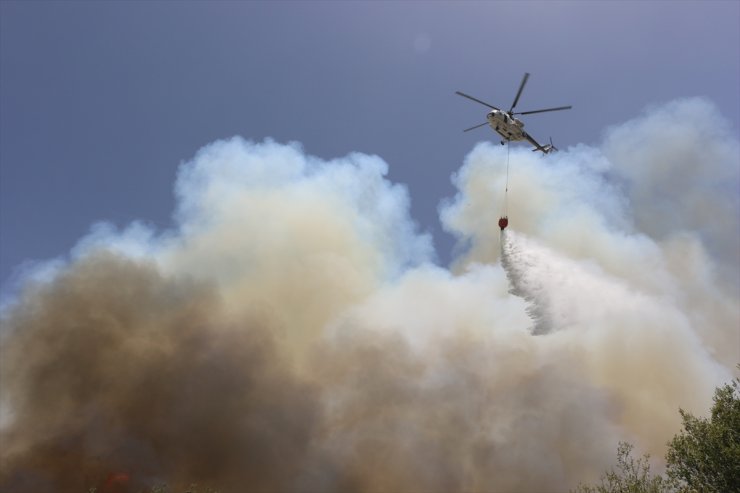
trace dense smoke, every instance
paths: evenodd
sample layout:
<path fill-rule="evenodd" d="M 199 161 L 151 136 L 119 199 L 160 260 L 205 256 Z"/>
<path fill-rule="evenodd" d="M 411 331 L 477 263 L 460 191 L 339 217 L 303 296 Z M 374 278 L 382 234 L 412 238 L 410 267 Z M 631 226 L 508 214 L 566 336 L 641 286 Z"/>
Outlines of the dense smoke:
<path fill-rule="evenodd" d="M 510 156 L 509 229 L 502 235 L 496 225 L 503 197 L 507 152 L 498 146 L 479 144 L 453 179 L 460 193 L 441 207 L 442 224 L 460 239 L 460 252 L 451 270 L 435 265 L 430 236 L 419 233 L 409 215 L 407 190 L 384 179 L 388 167 L 380 158 L 357 154 L 329 162 L 305 155 L 299 146 L 234 139 L 209 144 L 179 170 L 175 228 L 161 233 L 137 223 L 122 231 L 98 224 L 65 261 L 28 280 L 17 301 L 4 310 L 2 336 L 0 489 L 22 492 L 85 491 L 118 473 L 131 492 L 163 482 L 179 488 L 194 482 L 233 491 L 561 491 L 597 477 L 612 461 L 618 440 L 627 440 L 658 457 L 680 425 L 679 407 L 701 414 L 709 408 L 714 387 L 727 380 L 740 358 L 739 146 L 713 105 L 697 98 L 653 108 L 635 120 L 608 130 L 599 149 L 582 145 L 545 157 L 513 146 Z"/>

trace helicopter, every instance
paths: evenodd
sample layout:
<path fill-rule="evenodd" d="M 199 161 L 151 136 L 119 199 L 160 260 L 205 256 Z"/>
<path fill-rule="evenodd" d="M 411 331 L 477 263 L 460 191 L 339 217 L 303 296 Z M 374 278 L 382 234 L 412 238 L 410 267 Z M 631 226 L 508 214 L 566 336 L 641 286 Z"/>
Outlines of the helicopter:
<path fill-rule="evenodd" d="M 501 145 L 511 141 L 521 141 L 526 140 L 536 148 L 532 151 L 540 151 L 546 154 L 557 150 L 550 137 L 550 143 L 545 145 L 541 145 L 530 135 L 523 129 L 524 123 L 513 115 L 525 115 L 538 113 L 571 109 L 572 105 L 538 110 L 519 112 L 513 112 L 518 102 L 524 87 L 530 75 L 529 73 L 525 73 L 515 98 L 509 110 L 505 111 L 497 107 L 462 92 L 456 90 L 456 94 L 488 107 L 492 110 L 486 116 L 487 121 L 464 130 L 466 132 L 483 126 L 488 125 L 503 138 Z"/>

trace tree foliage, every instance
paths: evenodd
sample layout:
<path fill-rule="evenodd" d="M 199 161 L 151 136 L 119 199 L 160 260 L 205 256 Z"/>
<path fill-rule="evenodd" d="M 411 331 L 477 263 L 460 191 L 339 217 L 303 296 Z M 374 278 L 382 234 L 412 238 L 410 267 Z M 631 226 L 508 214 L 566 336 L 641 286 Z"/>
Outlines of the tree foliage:
<path fill-rule="evenodd" d="M 697 418 L 683 410 L 679 409 L 683 422 L 683 429 L 669 442 L 666 458 L 668 476 L 650 475 L 649 456 L 645 455 L 637 459 L 631 457 L 633 446 L 620 441 L 617 452 L 617 468 L 609 471 L 602 476 L 598 485 L 579 485 L 574 493 L 717 493 L 740 492 L 740 379 L 734 379 L 732 383 L 716 388 L 710 418 Z"/>
<path fill-rule="evenodd" d="M 719 388 L 715 391 L 714 400 L 710 418 L 696 418 L 684 410 L 680 410 L 683 421 L 683 430 L 671 440 L 666 458 L 668 466 L 667 472 L 668 476 L 684 485 L 689 491 L 716 492 L 740 492 L 740 380 L 736 379 L 731 383 Z"/>
<path fill-rule="evenodd" d="M 579 485 L 574 493 L 661 493 L 673 491 L 670 486 L 660 475 L 652 476 L 650 473 L 649 456 L 645 455 L 637 459 L 631 457 L 632 445 L 625 442 L 620 442 L 617 451 L 617 468 L 606 472 L 602 477 L 599 485 Z"/>

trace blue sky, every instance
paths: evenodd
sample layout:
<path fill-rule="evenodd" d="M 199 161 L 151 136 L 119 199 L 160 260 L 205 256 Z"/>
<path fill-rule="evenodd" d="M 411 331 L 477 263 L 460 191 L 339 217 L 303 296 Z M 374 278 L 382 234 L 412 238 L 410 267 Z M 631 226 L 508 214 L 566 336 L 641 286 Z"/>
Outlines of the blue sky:
<path fill-rule="evenodd" d="M 455 193 L 450 178 L 477 141 L 496 138 L 487 128 L 464 134 L 461 130 L 483 121 L 486 109 L 453 94 L 458 89 L 500 106 L 509 106 L 524 71 L 532 74 L 518 106 L 522 110 L 572 104 L 572 111 L 531 116 L 525 120 L 528 131 L 543 142 L 551 135 L 558 147 L 598 143 L 605 128 L 637 116 L 647 106 L 683 97 L 704 96 L 712 100 L 737 131 L 740 121 L 740 3 L 736 2 L 331 2 L 1 2 L 0 9 L 0 279 L 5 283 L 21 263 L 64 255 L 95 221 L 108 220 L 122 227 L 136 219 L 168 228 L 174 203 L 172 189 L 178 165 L 207 143 L 236 135 L 255 140 L 299 141 L 307 153 L 328 159 L 356 151 L 380 155 L 390 166 L 389 179 L 409 186 L 413 215 L 421 229 L 432 232 L 441 262 L 447 261 L 454 241 L 440 229 L 437 210 L 440 200 Z"/>

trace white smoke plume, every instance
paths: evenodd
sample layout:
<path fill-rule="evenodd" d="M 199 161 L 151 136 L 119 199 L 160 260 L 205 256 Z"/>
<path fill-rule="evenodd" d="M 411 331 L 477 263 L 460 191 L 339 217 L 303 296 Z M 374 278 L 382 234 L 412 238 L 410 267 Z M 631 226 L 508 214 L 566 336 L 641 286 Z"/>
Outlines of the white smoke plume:
<path fill-rule="evenodd" d="M 738 141 L 711 102 L 692 98 L 649 109 L 639 118 L 608 130 L 600 148 L 581 145 L 545 157 L 513 146 L 510 157 L 509 228 L 502 236 L 496 224 L 503 198 L 507 152 L 496 145 L 477 145 L 454 178 L 460 193 L 441 207 L 442 224 L 460 239 L 462 252 L 451 270 L 435 265 L 430 236 L 421 233 L 408 215 L 408 191 L 384 178 L 388 166 L 378 157 L 356 154 L 329 162 L 305 155 L 299 146 L 250 142 L 237 138 L 208 145 L 181 167 L 176 186 L 176 227 L 162 233 L 138 223 L 122 231 L 100 224 L 75 248 L 68 263 L 31 282 L 2 315 L 2 439 L 0 486 L 7 491 L 80 491 L 103 484 L 110 473 L 125 473 L 131 490 L 163 482 L 176 486 L 196 482 L 232 491 L 563 491 L 599 476 L 612 462 L 618 440 L 627 440 L 658 458 L 680 425 L 679 406 L 695 413 L 707 412 L 715 386 L 727 381 L 740 358 Z"/>

